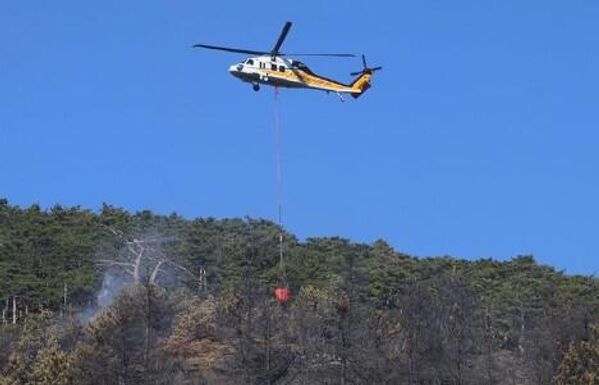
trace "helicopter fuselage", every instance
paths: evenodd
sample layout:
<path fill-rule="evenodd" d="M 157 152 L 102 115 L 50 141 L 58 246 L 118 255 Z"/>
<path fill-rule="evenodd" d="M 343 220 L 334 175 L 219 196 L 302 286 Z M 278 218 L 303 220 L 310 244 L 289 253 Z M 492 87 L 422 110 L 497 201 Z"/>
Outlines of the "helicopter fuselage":
<path fill-rule="evenodd" d="M 296 60 L 278 57 L 273 58 L 269 56 L 250 57 L 242 62 L 230 66 L 229 69 L 230 74 L 243 81 L 253 84 L 256 90 L 260 84 L 277 87 L 296 88 L 307 88 L 340 93 L 358 94 L 362 92 L 360 89 L 313 73 L 306 65 L 301 62 Z"/>

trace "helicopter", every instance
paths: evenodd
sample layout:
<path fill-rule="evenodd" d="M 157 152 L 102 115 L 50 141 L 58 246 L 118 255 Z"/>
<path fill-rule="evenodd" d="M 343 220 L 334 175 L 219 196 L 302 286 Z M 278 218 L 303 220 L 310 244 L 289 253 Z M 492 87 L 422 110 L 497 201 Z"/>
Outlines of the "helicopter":
<path fill-rule="evenodd" d="M 356 99 L 371 87 L 370 79 L 375 71 L 382 70 L 381 66 L 371 68 L 367 66 L 366 57 L 362 55 L 363 70 L 356 72 L 352 72 L 350 76 L 357 76 L 351 83 L 347 84 L 316 74 L 307 66 L 299 60 L 292 59 L 289 57 L 308 56 L 345 57 L 355 57 L 355 54 L 345 53 L 302 53 L 296 54 L 282 53 L 280 49 L 293 23 L 286 21 L 274 46 L 270 51 L 262 51 L 227 47 L 203 44 L 194 44 L 193 48 L 201 48 L 254 55 L 259 56 L 250 57 L 243 61 L 229 66 L 229 73 L 244 82 L 251 83 L 254 91 L 260 91 L 260 85 L 267 85 L 276 87 L 297 88 L 304 88 L 329 92 L 335 92 L 343 102 L 343 94 L 349 94 Z"/>

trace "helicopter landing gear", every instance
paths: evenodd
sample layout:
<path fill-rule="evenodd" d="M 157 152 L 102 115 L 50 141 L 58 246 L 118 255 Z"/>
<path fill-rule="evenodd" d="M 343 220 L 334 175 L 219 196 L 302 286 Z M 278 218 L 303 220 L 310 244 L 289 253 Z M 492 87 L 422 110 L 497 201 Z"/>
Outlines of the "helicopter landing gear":
<path fill-rule="evenodd" d="M 252 87 L 254 91 L 259 91 L 260 89 L 260 87 L 258 83 L 254 83 Z"/>

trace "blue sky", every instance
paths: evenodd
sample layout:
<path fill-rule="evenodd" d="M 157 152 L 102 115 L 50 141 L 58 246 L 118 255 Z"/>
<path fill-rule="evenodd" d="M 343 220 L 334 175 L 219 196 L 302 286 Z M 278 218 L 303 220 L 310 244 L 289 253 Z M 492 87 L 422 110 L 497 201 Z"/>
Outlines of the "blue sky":
<path fill-rule="evenodd" d="M 149 209 L 165 215 L 174 211 L 187 217 L 276 217 L 276 182 L 273 130 L 273 90 L 264 87 L 259 93 L 227 74 L 227 67 L 243 56 L 189 48 L 196 42 L 269 50 L 286 19 L 295 22 L 283 50 L 365 53 L 371 64 L 385 66 L 376 75 L 373 88 L 359 100 L 340 103 L 336 96 L 312 91 L 282 90 L 280 102 L 283 136 L 284 226 L 301 238 L 336 235 L 367 243 L 383 237 L 399 250 L 419 256 L 450 255 L 467 258 L 492 257 L 503 259 L 525 253 L 573 274 L 598 272 L 599 162 L 599 2 L 593 1 L 327 1 L 277 2 L 275 7 L 262 7 L 255 2 L 143 1 L 4 1 L 0 3 L 0 194 L 16 205 L 76 205 L 97 210 L 103 201 L 132 210 Z M 358 59 L 305 59 L 314 71 L 346 81 L 361 65 Z"/>

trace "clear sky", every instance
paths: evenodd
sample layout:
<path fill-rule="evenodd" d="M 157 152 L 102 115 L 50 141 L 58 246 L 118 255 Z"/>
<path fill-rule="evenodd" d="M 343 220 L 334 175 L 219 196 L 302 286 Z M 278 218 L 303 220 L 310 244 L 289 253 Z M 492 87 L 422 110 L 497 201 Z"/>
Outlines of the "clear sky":
<path fill-rule="evenodd" d="M 284 225 L 301 238 L 336 235 L 367 243 L 383 237 L 398 250 L 420 256 L 450 255 L 467 258 L 492 257 L 503 259 L 526 253 L 573 274 L 599 271 L 599 2 L 590 0 L 412 1 L 285 1 L 267 3 L 248 1 L 0 1 L 0 194 L 14 204 L 75 205 L 98 210 L 103 201 L 132 210 L 149 209 L 162 214 L 176 212 L 187 217 L 276 217 L 276 185 L 272 88 L 257 92 L 227 73 L 227 67 L 244 56 L 190 48 L 193 43 L 221 44 L 257 49 L 270 49 L 286 19 L 295 23 L 282 50 L 366 53 L 370 64 L 385 66 L 375 77 L 373 88 L 361 98 L 341 103 L 334 94 L 283 89 L 280 102 L 284 151 Z M 304 59 L 314 71 L 345 81 L 362 66 L 358 59 Z"/>

